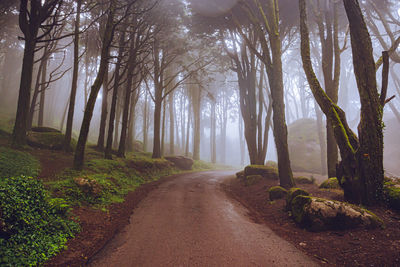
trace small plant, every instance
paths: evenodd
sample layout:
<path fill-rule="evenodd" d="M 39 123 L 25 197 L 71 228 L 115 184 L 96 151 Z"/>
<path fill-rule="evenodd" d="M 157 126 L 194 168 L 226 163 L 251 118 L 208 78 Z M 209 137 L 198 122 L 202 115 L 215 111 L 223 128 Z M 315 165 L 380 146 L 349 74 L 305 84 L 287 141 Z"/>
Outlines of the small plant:
<path fill-rule="evenodd" d="M 29 177 L 20 176 L 3 179 L 0 183 L 0 220 L 1 224 L 0 231 L 0 266 L 27 266 L 38 265 L 51 257 L 64 248 L 68 238 L 72 238 L 79 229 L 78 224 L 66 218 L 69 208 L 66 202 L 62 199 L 52 199 L 45 190 L 41 182 Z"/>

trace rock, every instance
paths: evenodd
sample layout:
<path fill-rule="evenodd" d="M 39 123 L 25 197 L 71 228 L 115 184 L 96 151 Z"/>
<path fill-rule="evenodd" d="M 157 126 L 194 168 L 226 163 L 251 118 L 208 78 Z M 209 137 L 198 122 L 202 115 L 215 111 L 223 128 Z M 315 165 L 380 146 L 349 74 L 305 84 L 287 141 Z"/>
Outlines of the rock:
<path fill-rule="evenodd" d="M 300 195 L 309 196 L 309 193 L 306 191 L 300 188 L 291 188 L 287 191 L 286 202 L 286 206 L 287 210 L 291 210 L 291 205 L 294 198 Z"/>
<path fill-rule="evenodd" d="M 281 199 L 285 197 L 287 197 L 286 196 L 288 192 L 286 189 L 280 186 L 273 186 L 275 187 L 271 187 L 268 191 L 270 200 L 273 201 L 277 199 Z"/>
<path fill-rule="evenodd" d="M 315 181 L 315 179 L 306 177 L 304 176 L 297 176 L 299 177 L 294 177 L 294 179 L 295 183 L 300 184 L 313 184 Z"/>
<path fill-rule="evenodd" d="M 249 176 L 245 176 L 245 184 L 246 186 L 250 186 L 255 184 L 259 182 L 259 181 L 263 179 L 264 178 L 260 175 L 247 175 Z"/>
<path fill-rule="evenodd" d="M 56 150 L 60 150 L 63 148 L 63 144 L 65 137 L 62 133 L 53 131 L 51 132 L 38 132 L 30 131 L 27 135 L 27 142 L 29 146 L 45 149 Z M 71 140 L 71 149 L 72 151 L 75 145 L 75 140 Z"/>
<path fill-rule="evenodd" d="M 243 169 L 242 171 L 240 171 L 236 173 L 236 177 L 239 179 L 244 179 L 245 178 L 244 171 Z"/>
<path fill-rule="evenodd" d="M 90 195 L 94 197 L 100 197 L 102 192 L 102 188 L 100 184 L 95 180 L 86 178 L 78 177 L 73 179 L 75 183 L 83 193 Z"/>
<path fill-rule="evenodd" d="M 360 207 L 343 202 L 324 199 L 309 196 L 299 195 L 293 199 L 291 206 L 292 217 L 297 223 L 306 228 L 313 231 L 333 230 L 340 229 L 348 229 L 358 227 L 360 226 L 370 228 L 383 227 L 384 225 L 381 219 L 369 211 Z"/>
<path fill-rule="evenodd" d="M 262 165 L 249 165 L 245 167 L 244 172 L 245 176 L 254 175 L 259 175 L 265 178 L 267 178 L 277 180 L 279 179 L 278 170 L 275 168 Z"/>
<path fill-rule="evenodd" d="M 50 132 L 61 133 L 61 131 L 60 131 L 57 129 L 56 129 L 49 127 L 33 127 L 32 126 L 31 131 L 36 132 Z"/>
<path fill-rule="evenodd" d="M 341 188 L 338 181 L 336 177 L 331 177 L 333 178 L 330 178 L 324 181 L 319 187 L 319 188 L 328 189 L 341 189 Z"/>
<path fill-rule="evenodd" d="M 182 156 L 166 156 L 165 159 L 175 164 L 175 166 L 183 170 L 191 170 L 194 162 L 193 159 Z"/>
<path fill-rule="evenodd" d="M 384 198 L 388 205 L 392 208 L 398 210 L 400 210 L 400 185 L 392 182 L 386 182 L 385 181 L 383 190 L 384 194 Z"/>

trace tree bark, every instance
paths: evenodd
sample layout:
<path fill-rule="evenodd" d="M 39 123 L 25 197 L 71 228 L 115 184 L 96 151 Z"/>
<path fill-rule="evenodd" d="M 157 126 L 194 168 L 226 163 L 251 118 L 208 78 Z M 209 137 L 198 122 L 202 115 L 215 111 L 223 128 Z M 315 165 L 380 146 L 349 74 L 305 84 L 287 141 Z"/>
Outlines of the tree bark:
<path fill-rule="evenodd" d="M 170 136 L 169 135 L 170 142 L 169 140 L 170 144 L 169 153 L 170 155 L 174 155 L 175 153 L 175 137 L 174 133 L 175 123 L 174 104 L 174 94 L 172 91 L 169 96 L 169 107 L 170 129 L 169 128 Z"/>
<path fill-rule="evenodd" d="M 107 63 L 105 75 L 103 80 L 102 91 L 102 101 L 101 112 L 100 121 L 99 134 L 97 144 L 97 149 L 103 152 L 104 148 L 105 134 L 107 121 L 108 107 L 108 84 L 109 66 L 107 61 Z"/>
<path fill-rule="evenodd" d="M 120 79 L 120 71 L 122 59 L 123 58 L 125 39 L 125 31 L 122 31 L 119 41 L 119 46 L 117 62 L 115 67 L 113 91 L 111 104 L 110 111 L 109 123 L 108 127 L 107 140 L 105 151 L 105 158 L 108 159 L 112 159 L 112 148 L 114 129 L 115 119 L 117 104 L 119 87 Z"/>
<path fill-rule="evenodd" d="M 115 4 L 115 0 L 110 0 L 110 7 L 108 13 L 107 21 L 104 33 L 102 40 L 102 46 L 100 64 L 98 73 L 96 78 L 92 86 L 87 105 L 86 106 L 79 136 L 75 154 L 74 159 L 74 168 L 79 170 L 83 168 L 85 148 L 88 136 L 90 124 L 93 115 L 93 111 L 98 94 L 105 75 L 106 74 L 110 50 L 114 32 L 114 20 Z"/>
<path fill-rule="evenodd" d="M 201 101 L 201 88 L 199 87 L 196 88 L 192 87 L 192 95 L 193 101 L 192 99 L 193 107 L 193 119 L 194 123 L 193 134 L 193 159 L 196 160 L 200 160 L 200 138 L 201 132 L 200 134 L 201 128 L 200 123 L 201 119 L 200 115 Z"/>
<path fill-rule="evenodd" d="M 350 25 L 350 33 L 352 46 L 354 71 L 361 101 L 361 120 L 358 128 L 359 140 L 348 126 L 345 114 L 324 92 L 317 79 L 311 63 L 306 11 L 305 0 L 299 0 L 300 12 L 301 51 L 304 69 L 313 94 L 322 110 L 331 121 L 333 126 L 336 140 L 339 146 L 342 160 L 337 166 L 337 179 L 344 190 L 344 194 L 347 201 L 368 205 L 375 204 L 380 198 L 382 194 L 383 178 L 383 158 L 382 107 L 377 89 L 375 73 L 375 64 L 372 52 L 372 43 L 357 0 L 344 0 L 345 9 Z"/>
<path fill-rule="evenodd" d="M 77 0 L 77 12 L 75 20 L 74 41 L 74 49 L 73 72 L 72 83 L 71 88 L 70 99 L 65 136 L 63 147 L 64 151 L 68 151 L 71 149 L 70 146 L 72 136 L 73 120 L 75 108 L 76 95 L 78 78 L 79 66 L 79 34 L 80 20 L 81 8 L 82 0 Z"/>

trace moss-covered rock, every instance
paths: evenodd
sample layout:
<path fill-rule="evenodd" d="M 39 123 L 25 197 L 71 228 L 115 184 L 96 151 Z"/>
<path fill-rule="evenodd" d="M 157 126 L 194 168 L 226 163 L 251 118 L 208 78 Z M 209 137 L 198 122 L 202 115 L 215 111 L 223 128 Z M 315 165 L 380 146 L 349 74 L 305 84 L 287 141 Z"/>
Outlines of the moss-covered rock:
<path fill-rule="evenodd" d="M 45 149 L 56 150 L 60 150 L 63 148 L 63 144 L 65 137 L 62 133 L 53 131 L 47 132 L 42 131 L 38 132 L 30 131 L 27 136 L 27 142 L 29 146 Z M 71 140 L 71 150 L 73 150 L 76 145 L 76 141 L 75 140 Z"/>
<path fill-rule="evenodd" d="M 302 226 L 313 231 L 320 231 L 332 229 L 348 229 L 361 226 L 370 228 L 383 227 L 384 225 L 382 220 L 377 216 L 371 212 L 360 207 L 343 202 L 324 199 L 309 196 L 299 195 L 293 199 L 291 207 L 292 216 L 295 221 Z"/>
<path fill-rule="evenodd" d="M 194 162 L 193 159 L 187 157 L 181 156 L 166 156 L 165 159 L 175 164 L 179 169 L 186 170 L 191 170 Z"/>
<path fill-rule="evenodd" d="M 245 167 L 244 172 L 245 176 L 254 175 L 259 175 L 265 178 L 277 180 L 279 179 L 278 171 L 277 168 L 265 166 L 263 165 L 249 165 Z"/>
<path fill-rule="evenodd" d="M 313 184 L 315 181 L 315 179 L 306 177 L 304 176 L 296 176 L 298 177 L 294 177 L 294 180 L 296 184 Z"/>
<path fill-rule="evenodd" d="M 331 177 L 333 178 L 330 178 L 324 181 L 319 187 L 319 188 L 328 189 L 339 189 L 341 188 L 338 181 L 336 177 Z"/>
<path fill-rule="evenodd" d="M 288 193 L 286 189 L 280 186 L 273 186 L 275 187 L 271 187 L 268 191 L 270 200 L 273 201 L 277 199 L 281 199 L 285 197 L 286 197 L 287 193 Z"/>
<path fill-rule="evenodd" d="M 236 177 L 239 179 L 244 179 L 245 178 L 244 171 L 243 169 L 242 171 L 240 171 L 236 173 Z"/>
<path fill-rule="evenodd" d="M 309 193 L 306 191 L 300 188 L 290 188 L 287 193 L 286 200 L 286 207 L 288 210 L 292 210 L 291 209 L 292 202 L 294 198 L 300 195 L 309 196 Z"/>
<path fill-rule="evenodd" d="M 276 168 L 277 170 L 278 166 L 277 162 L 270 160 L 266 162 L 265 166 L 270 167 Z"/>
<path fill-rule="evenodd" d="M 259 182 L 259 181 L 263 179 L 264 178 L 260 175 L 249 175 L 247 176 L 246 176 L 244 181 L 246 186 L 250 186 L 255 184 Z"/>
<path fill-rule="evenodd" d="M 385 182 L 384 185 L 384 198 L 389 206 L 394 209 L 399 210 L 400 210 L 400 185 L 392 182 Z"/>

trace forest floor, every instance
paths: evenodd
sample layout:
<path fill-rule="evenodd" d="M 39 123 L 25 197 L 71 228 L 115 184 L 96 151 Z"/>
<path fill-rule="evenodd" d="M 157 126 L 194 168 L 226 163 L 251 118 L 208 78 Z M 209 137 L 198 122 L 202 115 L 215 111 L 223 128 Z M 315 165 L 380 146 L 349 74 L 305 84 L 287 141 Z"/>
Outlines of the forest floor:
<path fill-rule="evenodd" d="M 278 185 L 277 181 L 265 179 L 251 186 L 245 186 L 239 179 L 231 178 L 224 183 L 223 187 L 227 194 L 245 206 L 249 211 L 249 215 L 255 222 L 266 225 L 270 228 L 278 235 L 291 243 L 296 247 L 311 257 L 328 266 L 400 266 L 400 213 L 389 209 L 384 206 L 376 206 L 369 209 L 383 220 L 385 224 L 385 229 L 364 229 L 360 228 L 348 230 L 338 230 L 318 232 L 311 232 L 300 228 L 290 217 L 287 211 L 285 211 L 285 200 L 278 200 L 271 202 L 269 199 L 268 190 L 270 187 Z M 306 184 L 297 186 L 306 190 L 313 196 L 330 199 L 343 201 L 343 192 L 340 190 L 335 190 L 319 189 L 317 184 Z"/>

